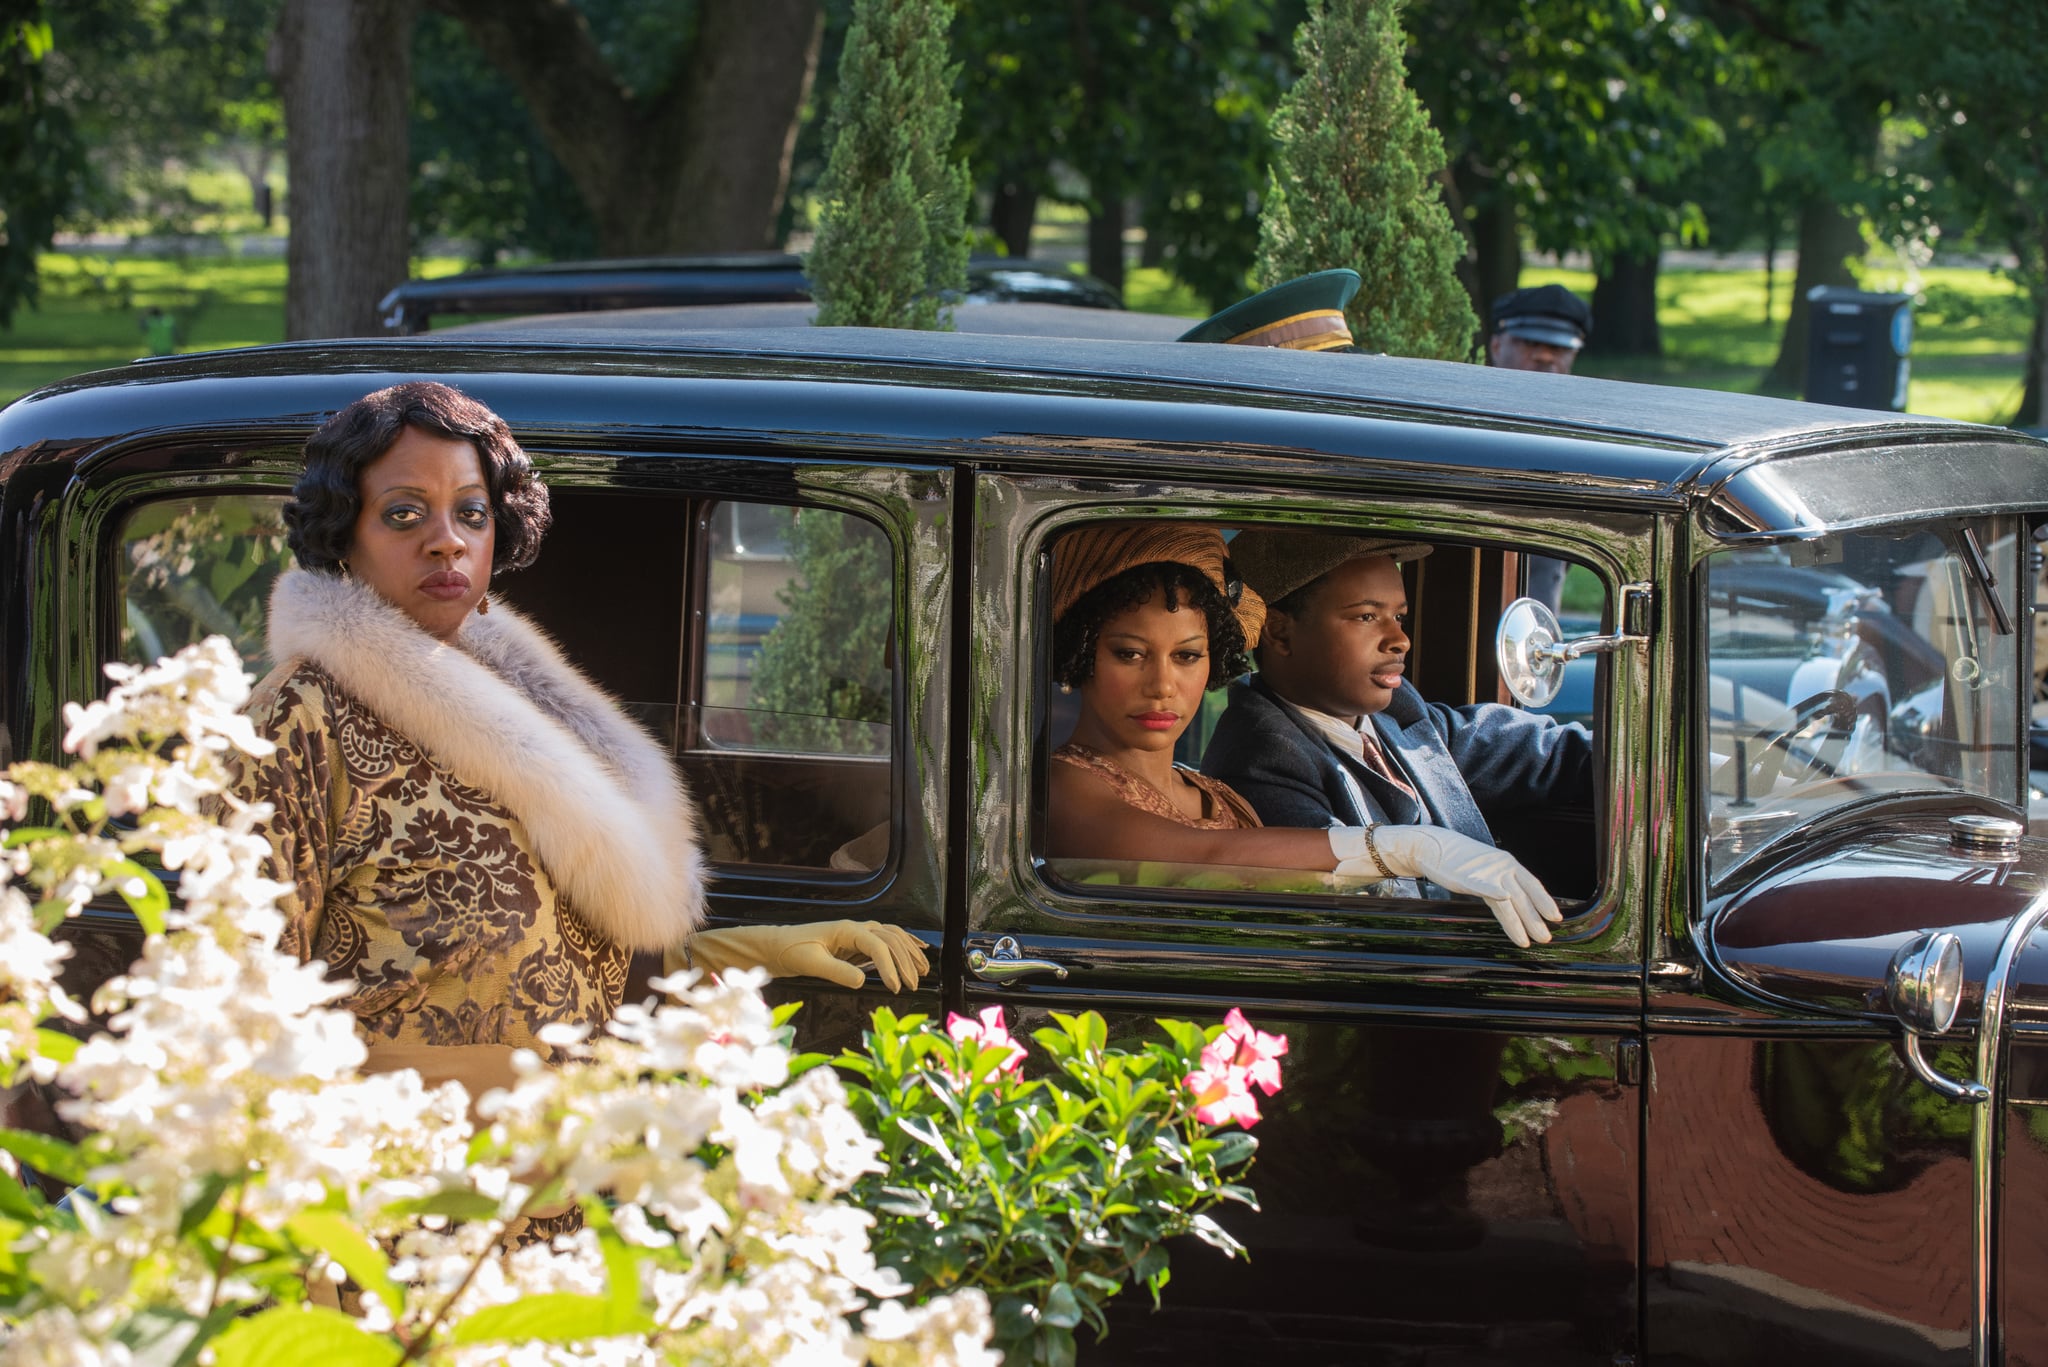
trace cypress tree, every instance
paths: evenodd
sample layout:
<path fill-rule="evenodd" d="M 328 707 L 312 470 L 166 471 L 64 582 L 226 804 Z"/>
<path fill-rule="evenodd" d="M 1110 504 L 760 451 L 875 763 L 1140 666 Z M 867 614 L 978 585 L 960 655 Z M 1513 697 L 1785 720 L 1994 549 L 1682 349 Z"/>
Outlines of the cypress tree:
<path fill-rule="evenodd" d="M 1363 278 L 1363 286 L 1346 311 L 1359 349 L 1442 359 L 1471 360 L 1477 323 L 1455 269 L 1465 244 L 1441 196 L 1436 178 L 1446 164 L 1442 141 L 1407 82 L 1398 0 L 1312 0 L 1295 46 L 1300 77 L 1278 106 L 1272 123 L 1275 151 L 1271 188 L 1262 216 L 1256 276 L 1261 288 L 1314 271 L 1349 266 Z"/>
<path fill-rule="evenodd" d="M 946 39 L 954 11 L 950 0 L 857 0 L 840 65 L 840 84 L 827 132 L 828 163 L 818 189 L 818 232 L 806 266 L 821 325 L 883 326 L 951 330 L 951 309 L 939 292 L 965 290 L 968 244 L 964 215 L 971 186 L 966 166 L 952 154 L 959 112 Z"/>

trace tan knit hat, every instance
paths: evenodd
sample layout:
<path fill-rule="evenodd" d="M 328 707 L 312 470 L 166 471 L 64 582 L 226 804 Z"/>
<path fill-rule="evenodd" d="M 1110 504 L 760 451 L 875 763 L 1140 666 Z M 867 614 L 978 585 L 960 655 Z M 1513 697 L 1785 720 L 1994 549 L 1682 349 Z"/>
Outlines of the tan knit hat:
<path fill-rule="evenodd" d="M 1126 570 L 1150 563 L 1175 562 L 1187 565 L 1204 574 L 1228 600 L 1233 588 L 1225 573 L 1226 547 L 1220 532 L 1206 524 L 1158 520 L 1137 522 L 1118 521 L 1091 524 L 1061 539 L 1054 550 L 1051 583 L 1053 618 L 1056 623 L 1089 591 Z M 1238 585 L 1239 596 L 1232 606 L 1249 643 L 1256 641 L 1265 616 L 1264 601 L 1247 585 Z"/>
<path fill-rule="evenodd" d="M 1241 532 L 1229 545 L 1230 560 L 1247 584 L 1269 602 L 1276 601 L 1352 559 L 1376 555 L 1388 555 L 1398 564 L 1428 556 L 1434 548 L 1430 545 L 1379 538 L 1274 529 L 1252 529 Z"/>

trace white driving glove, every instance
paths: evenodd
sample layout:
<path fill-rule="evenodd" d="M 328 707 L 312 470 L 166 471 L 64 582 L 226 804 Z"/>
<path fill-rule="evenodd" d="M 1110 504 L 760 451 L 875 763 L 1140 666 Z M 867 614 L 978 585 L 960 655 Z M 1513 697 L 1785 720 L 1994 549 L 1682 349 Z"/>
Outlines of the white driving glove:
<path fill-rule="evenodd" d="M 1538 880 L 1510 854 L 1491 845 L 1438 826 L 1381 824 L 1372 828 L 1372 847 L 1368 847 L 1365 827 L 1332 827 L 1329 832 L 1330 847 L 1338 862 L 1336 872 L 1347 875 L 1416 877 L 1427 879 L 1450 891 L 1484 899 L 1508 937 L 1519 947 L 1551 941 L 1548 924 L 1562 920 L 1560 909 Z M 1379 852 L 1379 864 L 1372 859 L 1372 848 Z"/>

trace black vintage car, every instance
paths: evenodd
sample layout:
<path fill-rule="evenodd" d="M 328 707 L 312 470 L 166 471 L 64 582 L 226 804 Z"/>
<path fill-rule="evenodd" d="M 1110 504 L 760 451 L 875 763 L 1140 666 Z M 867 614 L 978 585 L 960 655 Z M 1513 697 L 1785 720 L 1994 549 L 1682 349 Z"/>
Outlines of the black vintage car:
<path fill-rule="evenodd" d="M 1134 1297 L 1095 1354 L 1100 1361 L 1499 1364 L 2048 1362 L 2048 1237 L 2025 1213 L 2048 1194 L 2048 955 L 2020 953 L 2048 906 L 2048 845 L 2024 837 L 2034 544 L 2048 517 L 2048 445 L 2007 431 L 1744 397 L 1404 360 L 1151 343 L 795 329 L 703 335 L 575 331 L 286 346 L 150 362 L 48 388 L 0 412 L 0 758 L 56 755 L 62 702 L 98 693 L 101 666 L 226 631 L 260 670 L 264 589 L 286 559 L 277 514 L 306 434 L 341 404 L 400 378 L 445 378 L 504 413 L 551 483 L 557 526 L 538 563 L 501 586 L 672 745 L 708 816 L 719 916 L 735 922 L 860 914 L 913 929 L 942 966 L 913 1009 L 1102 1010 L 1123 1034 L 1165 1013 L 1213 1020 L 1233 1005 L 1292 1038 L 1286 1086 L 1258 1128 L 1260 1213 L 1234 1219 L 1250 1263 L 1185 1250 L 1158 1315 Z M 1594 672 L 1589 715 L 1600 753 L 1596 803 L 1504 814 L 1494 826 L 1566 906 L 1556 943 L 1517 951 L 1476 901 L 1395 898 L 1330 876 L 1059 861 L 1045 851 L 1046 767 L 1065 718 L 1048 683 L 1048 554 L 1064 534 L 1103 517 L 1384 532 L 1437 547 L 1411 568 L 1412 685 L 1444 703 L 1544 697 L 1569 659 Z M 1600 630 L 1572 637 L 1516 596 L 1522 554 L 1571 561 L 1567 596 Z M 81 981 L 114 972 L 138 942 L 126 913 L 105 908 L 73 927 Z M 804 1029 L 824 1049 L 853 1038 L 878 997 L 805 984 Z M 792 679 L 772 647 L 779 634 L 809 633 L 830 678 Z"/>
<path fill-rule="evenodd" d="M 387 329 L 403 336 L 429 331 L 434 318 L 452 315 L 520 315 L 703 306 L 808 302 L 811 296 L 801 257 L 777 252 L 748 252 L 722 255 L 544 263 L 530 266 L 473 270 L 454 275 L 410 280 L 390 290 L 378 304 L 378 314 Z M 1115 310 L 1125 307 L 1117 291 L 1098 279 L 1046 261 L 978 255 L 970 261 L 963 304 L 1028 303 Z"/>

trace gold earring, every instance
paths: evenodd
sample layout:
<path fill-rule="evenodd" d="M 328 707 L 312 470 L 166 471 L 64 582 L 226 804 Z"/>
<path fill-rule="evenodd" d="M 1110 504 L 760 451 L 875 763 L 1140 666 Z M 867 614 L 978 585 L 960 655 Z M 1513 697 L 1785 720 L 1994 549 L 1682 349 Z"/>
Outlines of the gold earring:
<path fill-rule="evenodd" d="M 490 601 L 487 594 L 480 599 L 477 610 L 478 615 L 487 615 L 490 607 Z"/>

